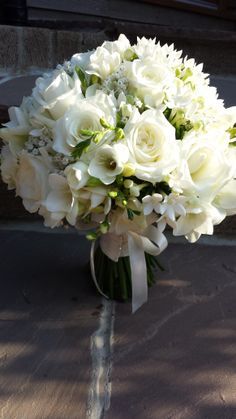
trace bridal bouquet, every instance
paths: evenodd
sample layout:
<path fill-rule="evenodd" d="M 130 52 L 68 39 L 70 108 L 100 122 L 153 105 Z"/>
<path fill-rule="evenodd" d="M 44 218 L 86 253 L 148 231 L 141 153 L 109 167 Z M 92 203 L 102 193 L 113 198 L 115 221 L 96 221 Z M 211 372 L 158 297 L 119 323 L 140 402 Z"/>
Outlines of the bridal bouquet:
<path fill-rule="evenodd" d="M 172 229 L 174 236 L 184 235 L 189 242 L 194 242 L 203 234 L 213 234 L 213 227 L 221 222 L 225 217 L 236 213 L 236 107 L 226 109 L 215 88 L 210 86 L 208 75 L 202 71 L 202 64 L 197 65 L 194 59 L 182 58 L 182 52 L 175 50 L 173 45 L 162 46 L 153 39 L 138 38 L 133 46 L 123 34 L 115 42 L 105 42 L 95 50 L 76 54 L 67 62 L 37 79 L 31 96 L 23 98 L 21 106 L 9 108 L 10 121 L 0 130 L 0 136 L 4 142 L 1 157 L 1 170 L 3 181 L 22 198 L 24 207 L 31 213 L 38 212 L 42 215 L 46 226 L 53 227 L 68 223 L 78 229 L 87 230 L 87 238 L 92 241 L 90 260 L 92 274 L 98 289 L 106 296 L 125 300 L 132 295 L 133 312 L 147 300 L 147 290 L 154 280 L 152 271 L 157 262 L 156 257 L 167 247 L 167 241 L 163 233 L 167 225 Z"/>

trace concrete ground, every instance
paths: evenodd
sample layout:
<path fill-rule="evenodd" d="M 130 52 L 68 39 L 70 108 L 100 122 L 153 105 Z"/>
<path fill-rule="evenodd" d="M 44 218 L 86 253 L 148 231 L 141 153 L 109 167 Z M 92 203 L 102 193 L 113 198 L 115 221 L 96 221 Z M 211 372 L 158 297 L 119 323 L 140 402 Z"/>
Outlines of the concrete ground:
<path fill-rule="evenodd" d="M 36 231 L 4 228 L 0 230 L 1 253 L 0 310 L 0 417 L 4 419 L 224 419 L 236 419 L 236 262 L 234 241 L 222 240 L 216 243 L 214 238 L 196 245 L 171 243 L 160 258 L 165 267 L 165 272 L 156 272 L 157 284 L 149 290 L 149 301 L 132 316 L 130 305 L 106 301 L 96 294 L 90 279 L 87 264 L 89 245 L 84 238 L 75 233 L 58 231 L 54 234 L 46 230 Z"/>

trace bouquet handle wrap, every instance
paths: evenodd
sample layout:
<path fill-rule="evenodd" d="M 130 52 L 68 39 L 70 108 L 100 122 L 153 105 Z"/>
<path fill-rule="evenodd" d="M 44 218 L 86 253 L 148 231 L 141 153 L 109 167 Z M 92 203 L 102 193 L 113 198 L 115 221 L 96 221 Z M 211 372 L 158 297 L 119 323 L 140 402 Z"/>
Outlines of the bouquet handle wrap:
<path fill-rule="evenodd" d="M 145 255 L 145 252 L 154 256 L 159 255 L 167 246 L 167 240 L 163 233 L 165 227 L 165 223 L 160 222 L 157 227 L 151 224 L 141 235 L 130 231 L 126 234 L 120 235 L 109 233 L 103 236 L 101 240 L 101 249 L 109 258 L 115 262 L 117 262 L 120 257 L 129 255 L 130 260 L 132 291 L 132 313 L 134 313 L 146 302 L 148 297 L 147 274 Z M 90 258 L 91 274 L 97 289 L 105 298 L 109 298 L 103 292 L 99 286 L 96 276 L 94 261 L 95 242 L 93 242 L 91 247 Z"/>

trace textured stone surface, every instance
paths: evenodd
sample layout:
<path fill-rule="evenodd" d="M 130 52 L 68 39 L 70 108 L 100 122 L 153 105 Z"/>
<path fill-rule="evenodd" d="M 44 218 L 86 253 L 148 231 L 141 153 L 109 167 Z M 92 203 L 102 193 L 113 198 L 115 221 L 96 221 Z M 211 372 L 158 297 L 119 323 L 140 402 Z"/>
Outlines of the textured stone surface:
<path fill-rule="evenodd" d="M 235 393 L 236 389 L 235 364 L 236 360 L 236 264 L 234 247 L 218 247 L 183 245 L 170 245 L 161 258 L 166 269 L 165 273 L 158 273 L 159 281 L 149 292 L 149 301 L 135 315 L 130 315 L 130 306 L 117 304 L 116 312 L 114 346 L 114 359 L 112 375 L 112 389 L 111 406 L 104 419 L 144 419 L 232 419 L 236 417 Z"/>
<path fill-rule="evenodd" d="M 27 72 L 35 68 L 42 69 L 54 67 L 57 63 L 69 57 L 80 50 L 83 51 L 94 48 L 105 40 L 116 39 L 119 33 L 124 33 L 129 37 L 131 41 L 136 41 L 137 36 L 157 37 L 163 43 L 167 42 L 170 43 L 174 42 L 177 47 L 181 49 L 190 56 L 196 56 L 197 61 L 205 62 L 206 71 L 216 74 L 235 74 L 236 69 L 234 60 L 236 39 L 234 30 L 212 30 L 181 27 L 180 23 L 175 27 L 162 24 L 144 24 L 121 21 L 105 22 L 101 21 L 101 28 L 86 28 L 77 26 L 74 30 L 63 31 L 50 29 L 31 27 L 16 27 L 0 25 L 0 44 L 1 48 L 0 63 L 0 74 Z M 215 59 L 217 55 L 217 66 Z"/>
<path fill-rule="evenodd" d="M 101 308 L 101 298 L 95 295 L 85 268 L 88 252 L 87 243 L 76 235 L 68 236 L 15 232 L 6 232 L 0 231 L 1 251 L 0 314 L 0 389 L 0 416 L 4 419 L 72 419 L 85 418 L 92 371 L 90 348 L 90 338 L 98 327 Z"/>
<path fill-rule="evenodd" d="M 22 48 L 22 52 L 19 58 L 19 68 L 23 70 L 27 68 L 45 68 L 52 67 L 56 64 L 54 58 L 54 51 L 55 49 L 53 43 L 54 32 L 46 29 L 36 28 L 30 28 L 26 27 L 28 28 L 23 28 L 21 48 Z"/>
<path fill-rule="evenodd" d="M 18 52 L 19 38 L 18 34 L 19 32 L 16 27 L 1 26 L 0 24 L 0 52 L 1 50 L 0 59 L 0 68 L 3 72 L 7 72 L 9 68 L 12 71 L 16 70 L 17 66 Z"/>
<path fill-rule="evenodd" d="M 91 33 L 64 31 L 57 31 L 56 36 L 56 44 L 57 46 L 55 56 L 56 54 L 56 59 L 58 63 L 63 63 L 65 60 L 70 59 L 73 54 L 93 49 L 98 46 L 102 44 L 107 38 L 104 32 L 100 31 L 100 32 Z"/>
<path fill-rule="evenodd" d="M 0 416 L 4 419 L 192 419 L 234 419 L 236 415 L 235 393 L 236 389 L 235 365 L 236 353 L 236 269 L 235 248 L 230 246 L 183 245 L 172 243 L 160 257 L 166 272 L 157 272 L 158 283 L 150 289 L 148 302 L 132 316 L 131 305 L 116 303 L 114 335 L 112 328 L 114 313 L 111 303 L 103 300 L 95 294 L 85 265 L 89 252 L 89 243 L 76 234 L 69 232 L 62 235 L 60 231 L 54 234 L 4 230 L 0 230 L 1 252 L 0 309 Z M 111 356 L 113 352 L 113 364 L 111 368 Z"/>

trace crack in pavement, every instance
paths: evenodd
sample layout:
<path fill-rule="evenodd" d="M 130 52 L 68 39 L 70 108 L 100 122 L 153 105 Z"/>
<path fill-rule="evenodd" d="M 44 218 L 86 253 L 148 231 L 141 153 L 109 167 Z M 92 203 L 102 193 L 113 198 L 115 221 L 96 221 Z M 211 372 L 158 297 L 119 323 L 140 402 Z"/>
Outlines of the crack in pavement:
<path fill-rule="evenodd" d="M 109 409 L 110 405 L 111 387 L 112 356 L 113 344 L 113 334 L 115 310 L 115 303 L 110 300 L 103 299 L 103 310 L 101 314 L 99 327 L 93 334 L 91 338 L 91 347 L 92 369 L 92 378 L 88 396 L 87 406 L 86 419 L 100 419 L 104 418 L 105 411 Z"/>

